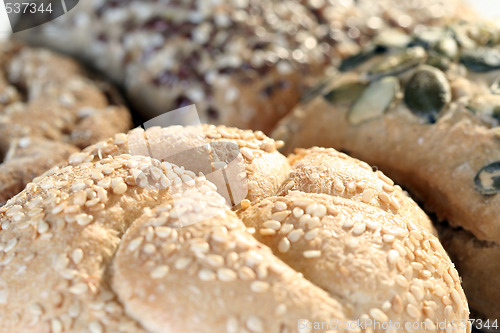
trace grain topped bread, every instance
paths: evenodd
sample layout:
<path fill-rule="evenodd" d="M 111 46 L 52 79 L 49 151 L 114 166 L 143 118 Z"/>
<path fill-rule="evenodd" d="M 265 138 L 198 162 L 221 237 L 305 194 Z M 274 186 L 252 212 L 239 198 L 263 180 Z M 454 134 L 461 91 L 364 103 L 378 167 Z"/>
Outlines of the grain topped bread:
<path fill-rule="evenodd" d="M 111 1 L 87 0 L 78 4 L 72 11 L 40 27 L 15 35 L 34 43 L 51 47 L 83 58 L 124 86 L 136 109 L 149 118 L 181 106 L 196 103 L 205 122 L 270 131 L 273 125 L 295 105 L 302 90 L 324 74 L 332 63 L 336 66 L 341 59 L 354 54 L 374 36 L 390 27 L 403 31 L 412 31 L 426 25 L 441 25 L 451 18 L 468 16 L 469 12 L 459 0 L 350 1 L 247 0 L 217 1 L 194 0 L 186 1 L 164 1 L 143 0 Z"/>
<path fill-rule="evenodd" d="M 254 158 L 244 158 L 248 181 L 253 177 L 258 187 L 275 192 L 246 198 L 235 212 L 230 209 L 214 184 L 187 168 L 146 156 L 123 154 L 121 150 L 130 150 L 136 130 L 99 143 L 83 152 L 72 155 L 65 166 L 55 167 L 36 179 L 0 209 L 0 331 L 31 332 L 246 332 L 261 333 L 304 332 L 299 324 L 328 323 L 335 319 L 339 323 L 370 319 L 382 322 L 421 322 L 431 332 L 450 331 L 452 319 L 468 323 L 468 307 L 456 270 L 417 206 L 381 172 L 372 170 L 369 166 L 331 149 L 315 148 L 287 158 L 277 158 L 276 143 L 261 133 L 222 127 L 204 126 L 204 133 L 215 141 L 233 140 L 239 147 L 251 150 Z M 171 131 L 183 136 L 182 128 L 149 129 L 152 138 L 167 138 Z M 327 189 L 318 174 L 336 184 L 341 183 L 347 192 Z M 267 167 L 252 173 L 252 166 L 262 162 L 267 154 L 275 156 Z M 338 168 L 323 169 L 321 160 L 338 159 Z M 358 332 L 359 327 L 337 329 L 342 332 Z M 388 192 L 389 205 L 380 197 L 382 191 Z M 175 142 L 160 140 L 158 144 L 175 146 Z M 467 325 L 456 331 L 471 332 Z M 285 189 L 293 181 L 297 189 Z M 447 319 L 448 326 L 437 325 Z M 185 218 L 198 223 L 185 223 Z M 276 178 L 279 171 L 285 176 Z"/>
<path fill-rule="evenodd" d="M 23 189 L 33 178 L 57 164 L 65 161 L 71 153 L 114 134 L 128 130 L 131 125 L 130 116 L 127 109 L 123 106 L 111 86 L 87 73 L 81 66 L 71 59 L 57 55 L 50 51 L 31 47 L 11 41 L 0 42 L 0 134 L 0 180 L 0 205 Z"/>

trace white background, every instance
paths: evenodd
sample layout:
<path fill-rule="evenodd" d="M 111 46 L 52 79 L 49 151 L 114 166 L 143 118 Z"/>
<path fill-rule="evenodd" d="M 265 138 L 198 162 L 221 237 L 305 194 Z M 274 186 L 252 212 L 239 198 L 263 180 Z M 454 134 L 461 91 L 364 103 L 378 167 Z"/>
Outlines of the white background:
<path fill-rule="evenodd" d="M 464 0 L 469 4 L 474 7 L 486 17 L 492 18 L 500 20 L 500 0 Z M 10 35 L 11 31 L 4 5 L 3 4 L 3 0 L 0 0 L 0 39 L 8 37 Z M 378 0 L 371 0 L 376 1 Z"/>

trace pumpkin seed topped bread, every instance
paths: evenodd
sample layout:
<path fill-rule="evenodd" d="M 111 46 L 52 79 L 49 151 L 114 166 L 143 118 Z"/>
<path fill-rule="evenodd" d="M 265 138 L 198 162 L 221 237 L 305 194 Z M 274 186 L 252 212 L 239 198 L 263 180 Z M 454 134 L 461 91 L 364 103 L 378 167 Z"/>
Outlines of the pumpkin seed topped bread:
<path fill-rule="evenodd" d="M 500 145 L 499 116 L 500 96 L 498 88 L 500 73 L 500 28 L 497 23 L 477 21 L 472 23 L 457 22 L 441 28 L 429 28 L 411 35 L 393 35 L 390 39 L 391 45 L 383 38 L 376 39 L 361 53 L 344 61 L 341 68 L 345 71 L 328 79 L 328 83 L 305 98 L 299 106 L 279 123 L 272 136 L 286 142 L 284 151 L 289 152 L 295 147 L 308 147 L 316 145 L 331 147 L 347 152 L 378 167 L 411 192 L 442 220 L 447 220 L 452 228 L 465 229 L 478 254 L 483 245 L 485 251 L 500 246 L 500 199 L 499 193 Z M 500 303 L 500 299 L 495 293 L 485 293 L 483 288 L 478 288 L 476 279 L 465 282 L 472 308 L 484 317 L 497 319 L 498 307 L 490 307 L 485 304 Z M 459 268 L 464 266 L 464 280 L 468 275 L 483 276 L 485 286 L 498 285 L 498 281 L 483 261 L 465 263 L 462 259 L 471 256 L 462 252 L 463 246 L 458 243 L 449 249 Z M 474 265 L 475 273 L 469 272 Z"/>
<path fill-rule="evenodd" d="M 82 148 L 117 133 L 128 130 L 131 125 L 130 116 L 127 109 L 114 97 L 115 93 L 110 86 L 86 73 L 75 61 L 43 49 L 29 47 L 15 42 L 0 42 L 0 200 L 0 205 L 4 204 L 8 199 L 22 190 L 27 183 L 37 176 L 54 166 L 67 160 L 68 156 Z"/>
<path fill-rule="evenodd" d="M 358 1 L 288 0 L 284 1 L 254 0 L 209 1 L 203 0 L 178 1 L 134 0 L 110 1 L 88 0 L 79 3 L 77 7 L 63 16 L 40 27 L 15 35 L 33 43 L 51 47 L 81 57 L 124 86 L 136 109 L 147 117 L 152 117 L 184 105 L 196 104 L 204 122 L 256 129 L 269 132 L 277 121 L 290 111 L 297 102 L 301 91 L 308 87 L 327 71 L 333 70 L 330 65 L 338 65 L 341 59 L 353 55 L 374 36 L 391 26 L 405 32 L 419 29 L 424 25 L 441 25 L 455 17 L 470 17 L 470 13 L 459 0 L 404 0 Z"/>
<path fill-rule="evenodd" d="M 201 173 L 196 174 L 198 155 L 185 166 L 146 156 L 128 154 L 141 144 L 133 140 L 139 130 L 114 136 L 70 157 L 66 165 L 55 167 L 36 179 L 0 209 L 0 332 L 192 332 L 303 333 L 311 325 L 323 325 L 316 331 L 362 332 L 365 328 L 356 326 L 357 320 L 373 320 L 386 324 L 398 322 L 409 332 L 449 332 L 470 332 L 468 305 L 455 268 L 433 232 L 429 220 L 400 188 L 379 171 L 332 149 L 314 148 L 286 158 L 275 150 L 280 144 L 260 133 L 223 127 L 203 126 L 203 133 L 214 140 L 209 143 L 232 141 L 238 145 L 249 183 L 252 175 L 260 187 L 274 190 L 264 196 L 244 199 L 236 210 L 230 210 L 220 189 Z M 167 128 L 154 127 L 140 133 L 152 153 L 168 145 L 175 149 L 176 142 L 166 140 L 174 133 L 181 138 L 193 131 L 191 127 L 174 126 Z M 268 168 L 260 168 L 258 176 L 253 168 L 268 157 L 273 155 Z M 224 146 L 213 145 L 213 156 L 225 156 Z M 328 169 L 322 162 L 327 159 L 338 161 Z M 374 327 L 371 331 L 380 333 L 386 330 Z M 285 177 L 272 176 L 281 171 Z M 282 161 L 292 164 L 283 168 Z"/>

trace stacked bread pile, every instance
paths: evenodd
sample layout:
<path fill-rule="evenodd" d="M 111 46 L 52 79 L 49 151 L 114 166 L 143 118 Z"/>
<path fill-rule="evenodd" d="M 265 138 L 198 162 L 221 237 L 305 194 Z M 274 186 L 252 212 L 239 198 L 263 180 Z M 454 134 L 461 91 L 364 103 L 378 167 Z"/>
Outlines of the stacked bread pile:
<path fill-rule="evenodd" d="M 349 1 L 296 0 L 278 1 L 109 1 L 87 0 L 59 19 L 16 36 L 76 56 L 121 86 L 139 114 L 152 117 L 195 102 L 203 122 L 250 128 L 258 132 L 211 126 L 154 128 L 113 135 L 129 129 L 128 113 L 100 84 L 96 84 L 72 60 L 9 42 L 2 47 L 0 89 L 0 148 L 4 156 L 0 171 L 0 201 L 11 200 L 0 209 L 0 330 L 8 332 L 314 332 L 316 323 L 371 319 L 380 322 L 417 323 L 406 331 L 470 331 L 467 305 L 456 270 L 441 246 L 428 216 L 385 174 L 334 150 L 314 146 L 332 147 L 373 164 L 410 191 L 440 222 L 437 229 L 460 272 L 474 313 L 493 322 L 500 314 L 497 273 L 500 269 L 498 205 L 500 154 L 498 124 L 500 49 L 500 27 L 477 18 L 457 0 Z M 110 138 L 71 156 L 65 165 L 68 155 L 104 138 Z M 35 176 L 56 164 L 61 165 L 33 180 Z M 366 328 L 380 332 L 391 328 Z M 316 331 L 334 330 L 327 325 Z"/>

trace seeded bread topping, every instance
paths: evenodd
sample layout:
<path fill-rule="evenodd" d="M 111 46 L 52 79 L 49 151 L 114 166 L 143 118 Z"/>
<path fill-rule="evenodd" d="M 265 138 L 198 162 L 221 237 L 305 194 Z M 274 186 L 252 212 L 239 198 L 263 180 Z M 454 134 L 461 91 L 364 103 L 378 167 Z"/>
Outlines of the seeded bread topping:
<path fill-rule="evenodd" d="M 65 161 L 71 153 L 114 134 L 128 129 L 131 123 L 129 114 L 125 107 L 111 97 L 114 93 L 111 87 L 102 82 L 90 78 L 76 62 L 43 49 L 32 48 L 13 42 L 5 42 L 1 45 L 0 65 L 0 149 L 0 205 L 23 189 L 33 178 L 57 164 Z"/>
<path fill-rule="evenodd" d="M 34 43 L 50 46 L 82 57 L 124 86 L 138 110 L 150 117 L 195 102 L 205 121 L 246 128 L 260 129 L 266 132 L 295 105 L 300 91 L 323 74 L 331 64 L 337 65 L 341 59 L 353 55 L 374 36 L 388 27 L 394 27 L 402 31 L 422 30 L 423 25 L 439 25 L 451 18 L 470 15 L 457 0 L 444 1 L 325 1 L 321 0 L 253 1 L 244 0 L 220 1 L 108 1 L 93 0 L 82 3 L 68 14 L 38 28 L 27 31 L 24 37 Z"/>
<path fill-rule="evenodd" d="M 433 332 L 444 332 L 452 328 L 436 326 L 438 322 L 468 319 L 468 307 L 457 273 L 422 212 L 387 176 L 363 163 L 330 149 L 303 150 L 287 159 L 275 150 L 281 145 L 261 133 L 207 125 L 202 130 L 210 143 L 234 141 L 240 148 L 248 179 L 267 191 L 264 198 L 250 188 L 248 197 L 233 212 L 208 176 L 192 171 L 198 164 L 179 166 L 147 156 L 122 154 L 138 145 L 134 138 L 139 131 L 151 151 L 168 144 L 175 150 L 175 142 L 167 140 L 171 132 L 182 138 L 192 131 L 191 127 L 150 128 L 118 135 L 71 156 L 67 165 L 55 167 L 36 179 L 0 209 L 0 330 L 22 332 L 63 332 L 78 331 L 101 332 L 250 332 L 254 333 L 303 332 L 297 323 L 301 320 L 307 323 L 372 319 L 377 321 L 422 322 Z M 266 168 L 257 168 L 267 155 L 274 156 Z M 224 156 L 224 146 L 215 146 L 213 155 Z M 334 161 L 330 169 L 322 168 L 327 159 Z M 458 331 L 470 332 L 470 326 Z M 338 331 L 359 331 L 355 328 Z"/>
<path fill-rule="evenodd" d="M 361 53 L 344 61 L 342 68 L 345 72 L 331 78 L 328 84 L 318 90 L 278 124 L 273 136 L 286 142 L 284 152 L 290 151 L 295 147 L 322 145 L 344 150 L 380 168 L 420 199 L 430 211 L 436 212 L 439 220 L 448 220 L 450 227 L 465 229 L 466 238 L 475 237 L 474 250 L 468 245 L 467 254 L 461 255 L 461 248 L 456 241 L 450 241 L 452 254 L 459 267 L 465 267 L 464 276 L 490 276 L 490 267 L 479 260 L 474 273 L 469 272 L 472 263 L 463 262 L 484 245 L 485 252 L 491 247 L 483 244 L 500 244 L 498 161 L 500 161 L 498 106 L 500 102 L 498 91 L 498 78 L 500 74 L 500 28 L 496 23 L 479 21 L 472 23 L 457 22 L 442 28 L 432 28 L 410 35 L 392 36 L 389 40 L 377 39 Z M 495 293 L 487 293 L 474 287 L 476 279 L 467 283 L 469 297 L 473 308 L 483 317 L 494 319 L 497 312 L 487 305 L 499 301 Z M 485 284 L 498 286 L 495 277 Z"/>

